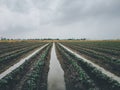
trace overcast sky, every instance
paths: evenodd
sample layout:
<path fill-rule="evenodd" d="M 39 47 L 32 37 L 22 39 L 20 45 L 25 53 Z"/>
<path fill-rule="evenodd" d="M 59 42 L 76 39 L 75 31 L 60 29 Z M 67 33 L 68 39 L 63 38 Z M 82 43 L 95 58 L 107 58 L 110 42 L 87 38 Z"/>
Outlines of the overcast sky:
<path fill-rule="evenodd" d="M 0 37 L 15 38 L 66 38 L 79 38 L 98 39 L 120 39 L 120 0 L 0 0 Z"/>

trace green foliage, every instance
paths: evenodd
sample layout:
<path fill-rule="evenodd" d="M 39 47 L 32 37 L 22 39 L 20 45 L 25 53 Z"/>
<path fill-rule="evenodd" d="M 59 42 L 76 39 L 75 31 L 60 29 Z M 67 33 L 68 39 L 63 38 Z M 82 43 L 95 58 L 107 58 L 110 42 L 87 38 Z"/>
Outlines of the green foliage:
<path fill-rule="evenodd" d="M 39 90 L 41 86 L 40 87 L 40 82 L 43 82 L 41 81 L 40 81 L 42 77 L 43 67 L 44 69 L 45 60 L 47 57 L 50 49 L 50 45 L 42 54 L 38 61 L 35 65 L 33 71 L 29 76 L 28 74 L 28 79 L 26 80 L 22 89 L 23 90 Z"/>
<path fill-rule="evenodd" d="M 68 53 L 70 52 L 68 52 L 66 53 L 64 48 L 60 47 L 62 46 L 57 46 L 58 49 L 60 53 L 65 60 L 68 60 L 66 61 L 70 63 L 69 64 L 73 66 L 76 71 L 79 75 L 79 78 L 76 79 L 79 80 L 79 81 L 82 85 L 88 89 L 94 90 L 97 89 L 97 85 L 96 87 L 95 84 L 93 80 L 91 79 L 90 78 L 83 69 L 79 66 L 77 62 L 74 62 L 76 61 L 72 58 L 71 57 Z"/>
<path fill-rule="evenodd" d="M 74 50 L 78 51 L 80 53 L 84 54 L 93 58 L 95 58 L 96 61 L 104 65 L 105 64 L 107 64 L 108 67 L 111 68 L 117 72 L 119 72 L 120 70 L 120 59 L 111 57 L 110 56 L 111 54 L 115 55 L 113 54 L 117 53 L 117 55 L 120 55 L 120 52 L 118 51 L 117 51 L 110 49 L 109 51 L 109 49 L 105 49 L 105 53 L 104 51 L 103 53 L 104 49 L 101 47 L 103 47 L 102 45 L 106 45 L 110 46 L 104 42 L 105 43 L 101 45 L 101 43 L 103 42 L 81 42 L 83 43 L 79 42 L 75 42 L 73 43 L 62 43 L 65 45 L 69 47 Z M 114 47 L 114 42 L 112 42 L 110 43 L 111 47 L 110 47 L 111 49 L 113 45 Z M 111 53 L 110 55 L 106 55 L 106 53 L 107 51 Z M 99 51 L 102 50 L 102 52 L 101 54 Z M 120 45 L 120 41 L 119 43 L 116 44 L 119 45 Z M 119 50 L 119 46 L 117 46 L 118 48 Z M 107 46 L 104 46 L 105 47 L 107 48 Z M 95 44 L 97 43 L 97 45 Z"/>
<path fill-rule="evenodd" d="M 69 55 L 65 57 L 67 57 L 68 60 L 68 56 L 69 57 L 75 61 L 72 62 L 76 62 L 76 63 L 80 65 L 76 68 L 80 68 L 81 67 L 89 76 L 89 77 L 97 83 L 97 86 L 98 84 L 101 89 L 102 87 L 102 90 L 119 90 L 120 88 L 120 84 L 116 81 L 104 74 L 96 68 L 94 67 L 90 64 L 79 58 L 78 58 L 74 55 L 62 47 L 60 46 L 58 47 L 61 47 L 61 50 L 64 50 L 64 54 L 60 53 L 63 55 L 65 55 L 65 53 Z"/>
<path fill-rule="evenodd" d="M 13 89 L 15 86 L 21 79 L 26 71 L 27 66 L 29 66 L 31 60 L 28 60 L 26 61 L 19 67 L 10 73 L 6 76 L 0 80 L 0 90 L 13 90 Z M 47 46 L 47 49 L 45 46 L 45 50 L 42 54 L 41 56 L 40 54 L 40 57 L 38 61 L 34 66 L 33 72 L 29 75 L 27 76 L 31 79 L 26 82 L 28 86 L 26 87 L 29 88 L 29 87 L 31 88 L 26 90 L 35 90 L 37 89 L 33 89 L 39 85 L 36 86 L 36 80 L 41 80 L 37 78 L 42 76 L 41 75 L 42 69 L 44 65 L 44 61 L 49 51 L 51 46 L 49 46 L 51 45 Z M 41 52 L 42 51 L 39 52 L 31 58 L 31 59 L 35 57 L 37 54 Z"/>

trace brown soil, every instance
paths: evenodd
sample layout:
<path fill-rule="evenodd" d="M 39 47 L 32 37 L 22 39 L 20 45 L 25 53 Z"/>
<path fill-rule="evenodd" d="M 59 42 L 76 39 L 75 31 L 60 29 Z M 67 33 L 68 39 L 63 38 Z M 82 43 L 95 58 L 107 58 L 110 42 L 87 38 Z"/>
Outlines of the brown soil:
<path fill-rule="evenodd" d="M 76 52 L 78 54 L 91 61 L 94 63 L 95 63 L 100 66 L 109 71 L 112 73 L 113 73 L 118 76 L 120 76 L 120 72 L 117 71 L 112 69 L 112 68 L 109 64 L 105 64 L 105 63 L 100 61 L 103 61 L 99 59 L 99 60 L 96 59 L 84 54 L 72 49 L 68 47 L 68 48 L 74 52 Z"/>
<path fill-rule="evenodd" d="M 5 70 L 7 70 L 9 67 L 13 66 L 15 64 L 20 61 L 20 60 L 29 55 L 32 54 L 33 52 L 36 51 L 38 48 L 36 48 L 34 50 L 30 51 L 25 54 L 21 55 L 20 57 L 11 61 L 10 63 L 7 63 L 1 66 L 0 66 L 0 73 L 4 72 Z M 40 48 L 40 47 L 39 47 Z"/>
<path fill-rule="evenodd" d="M 67 60 L 63 59 L 62 54 L 61 56 L 59 52 L 56 48 L 56 51 L 57 57 L 64 71 L 65 82 L 66 86 L 66 90 L 86 90 L 86 87 L 85 89 L 84 85 L 81 84 L 80 81 L 77 80 L 78 77 L 79 79 L 79 76 L 75 69 L 74 70 L 73 66 L 68 63 Z"/>
<path fill-rule="evenodd" d="M 41 50 L 39 54 L 38 54 L 33 58 L 31 58 L 30 62 L 31 61 L 29 65 L 29 67 L 28 65 L 26 71 L 25 69 L 26 73 L 25 71 L 24 75 L 20 81 L 19 83 L 18 81 L 18 85 L 17 83 L 13 90 L 22 90 L 22 88 L 24 84 L 24 83 L 27 79 L 28 78 L 27 75 L 29 75 L 33 70 L 33 68 L 36 62 L 38 61 L 39 57 L 41 54 L 45 49 L 45 48 Z M 41 84 L 41 89 L 39 90 L 47 90 L 47 77 L 49 69 L 49 62 L 50 56 L 50 52 L 49 50 L 49 54 L 45 61 L 45 65 L 44 68 L 42 75 L 42 80 L 40 80 L 41 82 L 40 86 Z"/>

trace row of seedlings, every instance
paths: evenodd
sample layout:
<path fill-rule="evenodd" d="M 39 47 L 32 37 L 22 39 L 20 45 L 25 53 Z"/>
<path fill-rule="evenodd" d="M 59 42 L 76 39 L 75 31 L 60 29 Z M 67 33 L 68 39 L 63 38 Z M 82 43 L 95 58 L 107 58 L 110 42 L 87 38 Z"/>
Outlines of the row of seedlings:
<path fill-rule="evenodd" d="M 82 68 L 89 76 L 93 81 L 94 79 L 94 81 L 97 85 L 98 87 L 99 85 L 100 90 L 119 90 L 120 88 L 120 83 L 119 83 L 111 78 L 104 74 L 99 70 L 97 68 L 86 62 L 82 59 L 78 58 L 74 55 L 62 47 L 60 46 L 62 50 L 64 50 L 65 53 L 69 55 L 67 56 L 70 57 L 76 62 L 77 62 L 77 63 L 81 68 L 82 66 Z"/>
<path fill-rule="evenodd" d="M 39 57 L 42 58 L 43 54 L 47 52 L 49 52 L 50 46 L 49 44 L 49 47 L 47 46 L 41 50 L 35 55 L 30 59 L 25 61 L 22 65 L 17 68 L 10 73 L 0 80 L 0 90 L 14 90 L 16 85 L 18 84 L 23 77 L 25 74 L 26 76 L 27 71 L 31 69 L 33 67 L 29 67 L 33 65 L 30 64 L 36 63 L 34 62 L 38 60 L 33 60 L 37 58 L 35 57 Z"/>

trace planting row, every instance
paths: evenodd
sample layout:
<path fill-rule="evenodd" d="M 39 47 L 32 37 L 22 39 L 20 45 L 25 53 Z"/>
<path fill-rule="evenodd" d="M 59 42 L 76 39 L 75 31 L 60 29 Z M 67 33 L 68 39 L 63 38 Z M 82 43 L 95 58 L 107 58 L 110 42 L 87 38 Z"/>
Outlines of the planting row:
<path fill-rule="evenodd" d="M 89 43 L 89 44 L 86 42 L 87 43 L 79 42 L 74 43 L 76 42 L 73 43 L 69 43 L 67 44 L 72 44 L 76 46 L 79 46 L 80 47 L 89 49 L 99 52 L 106 54 L 108 54 L 109 56 L 109 54 L 116 57 L 119 57 L 120 52 L 119 48 L 116 48 L 116 50 L 112 49 L 112 47 L 111 48 L 107 48 L 110 46 L 106 46 L 106 49 L 104 44 L 104 48 L 102 45 L 96 44 L 98 45 L 94 44 L 93 43 L 93 42 Z M 114 43 L 112 44 L 114 45 Z M 95 43 L 96 42 L 94 42 L 94 43 Z M 113 46 L 114 47 L 116 46 Z"/>
<path fill-rule="evenodd" d="M 62 43 L 65 45 L 73 50 L 74 50 L 83 55 L 87 58 L 95 63 L 96 63 L 108 70 L 112 72 L 113 73 L 114 73 L 119 76 L 120 76 L 120 71 L 119 73 L 120 69 L 120 59 L 118 58 L 112 57 L 109 55 L 105 55 L 107 54 L 100 53 L 97 51 L 91 50 L 90 48 L 88 49 L 84 47 L 79 46 L 81 45 L 76 45 L 68 43 Z"/>
<path fill-rule="evenodd" d="M 76 44 L 74 43 L 79 44 L 82 46 L 88 46 L 101 48 L 106 49 L 119 51 L 120 49 L 120 41 L 81 41 L 79 42 L 69 42 L 72 43 Z"/>
<path fill-rule="evenodd" d="M 12 51 L 19 50 L 19 49 L 32 46 L 42 44 L 44 42 L 40 43 L 42 42 L 0 42 L 0 48 L 1 52 L 0 50 L 0 56 L 3 56 L 12 52 Z"/>
<path fill-rule="evenodd" d="M 13 51 L 15 50 L 12 51 L 8 54 L 4 54 L 4 55 L 0 57 L 0 72 L 2 72 L 8 68 L 12 65 L 17 62 L 26 55 L 27 55 L 35 50 L 40 47 L 44 45 L 46 43 L 40 43 L 38 44 L 34 45 L 36 44 L 32 45 L 28 46 L 30 47 L 27 46 L 23 47 L 20 49 Z"/>
<path fill-rule="evenodd" d="M 58 57 L 60 61 L 65 72 L 65 78 L 66 82 L 67 90 L 81 90 L 79 89 L 84 90 L 119 90 L 120 88 L 120 84 L 116 81 L 107 76 L 100 71 L 98 70 L 90 64 L 89 64 L 83 60 L 79 58 L 78 58 L 74 55 L 65 49 L 61 46 L 57 44 L 56 47 L 57 47 Z"/>
<path fill-rule="evenodd" d="M 0 90 L 39 90 L 40 88 L 44 88 L 44 90 L 47 88 L 47 76 L 49 64 L 49 56 L 51 48 L 51 44 L 47 45 L 46 47 L 41 50 L 35 55 L 30 59 L 24 62 L 26 63 L 23 64 L 12 72 L 0 80 Z"/>

